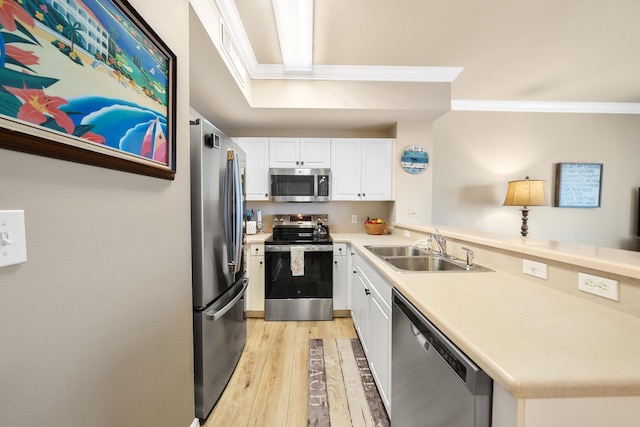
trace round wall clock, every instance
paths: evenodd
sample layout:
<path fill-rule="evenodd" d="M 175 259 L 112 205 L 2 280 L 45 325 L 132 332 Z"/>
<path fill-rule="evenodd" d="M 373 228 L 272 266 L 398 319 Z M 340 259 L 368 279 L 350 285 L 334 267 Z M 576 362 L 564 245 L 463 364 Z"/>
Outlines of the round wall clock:
<path fill-rule="evenodd" d="M 424 148 L 420 146 L 408 146 L 403 152 L 401 158 L 401 162 L 402 166 L 406 172 L 413 174 L 417 174 L 423 172 L 426 168 L 428 164 L 429 158 L 428 154 Z"/>

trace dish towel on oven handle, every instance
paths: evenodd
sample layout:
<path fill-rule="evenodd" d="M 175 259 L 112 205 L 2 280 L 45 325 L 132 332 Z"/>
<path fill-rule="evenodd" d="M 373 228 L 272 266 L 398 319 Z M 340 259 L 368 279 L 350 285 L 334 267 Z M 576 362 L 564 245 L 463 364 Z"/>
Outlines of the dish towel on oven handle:
<path fill-rule="evenodd" d="M 304 246 L 291 246 L 290 250 L 291 262 L 291 266 L 292 276 L 304 276 Z"/>

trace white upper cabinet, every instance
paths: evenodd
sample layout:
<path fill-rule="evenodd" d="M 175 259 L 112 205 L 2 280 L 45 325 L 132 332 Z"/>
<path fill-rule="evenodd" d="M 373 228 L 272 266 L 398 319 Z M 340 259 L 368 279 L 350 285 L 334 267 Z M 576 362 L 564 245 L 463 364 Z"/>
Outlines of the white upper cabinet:
<path fill-rule="evenodd" d="M 383 138 L 347 138 L 343 139 L 332 139 L 331 148 L 332 200 L 355 201 L 377 201 L 392 200 L 393 176 L 392 160 L 393 154 L 393 139 Z"/>
<path fill-rule="evenodd" d="M 269 138 L 241 137 L 236 139 L 238 145 L 245 151 L 247 158 L 247 164 L 245 174 L 246 201 L 260 201 L 269 200 L 270 187 L 268 170 L 269 168 Z"/>
<path fill-rule="evenodd" d="M 331 164 L 331 143 L 329 138 L 269 138 L 269 147 L 270 159 L 269 163 L 271 168 L 329 168 Z"/>

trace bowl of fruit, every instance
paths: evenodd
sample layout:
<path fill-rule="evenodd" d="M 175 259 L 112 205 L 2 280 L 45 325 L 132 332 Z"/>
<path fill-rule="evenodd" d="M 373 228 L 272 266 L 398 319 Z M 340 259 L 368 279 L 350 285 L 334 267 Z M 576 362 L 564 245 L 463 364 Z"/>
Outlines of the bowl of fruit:
<path fill-rule="evenodd" d="M 384 220 L 377 218 L 372 218 L 374 219 L 368 217 L 364 223 L 365 227 L 367 233 L 373 235 L 379 235 L 383 234 L 386 228 L 386 223 Z"/>

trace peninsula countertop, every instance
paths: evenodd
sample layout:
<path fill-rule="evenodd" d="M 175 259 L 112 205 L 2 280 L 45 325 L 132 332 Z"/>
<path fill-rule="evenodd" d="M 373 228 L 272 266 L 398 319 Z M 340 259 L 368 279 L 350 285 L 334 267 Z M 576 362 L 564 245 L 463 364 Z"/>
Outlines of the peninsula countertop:
<path fill-rule="evenodd" d="M 398 273 L 363 246 L 371 244 L 411 244 L 414 240 L 395 235 L 374 236 L 361 233 L 332 233 L 334 241 L 348 243 L 386 278 L 464 352 L 515 398 L 538 398 L 616 396 L 640 396 L 640 318 L 594 303 L 501 271 L 477 273 L 460 272 Z"/>

